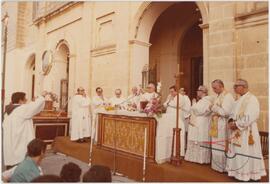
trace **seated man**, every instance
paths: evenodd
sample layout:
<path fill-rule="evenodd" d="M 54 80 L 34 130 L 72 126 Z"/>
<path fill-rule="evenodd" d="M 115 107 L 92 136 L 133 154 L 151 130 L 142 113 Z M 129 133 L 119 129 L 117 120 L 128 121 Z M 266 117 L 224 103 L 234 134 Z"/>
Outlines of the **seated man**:
<path fill-rule="evenodd" d="M 11 177 L 10 181 L 13 182 L 29 182 L 33 180 L 35 178 L 41 175 L 41 172 L 39 168 L 41 162 L 44 157 L 46 149 L 46 145 L 42 140 L 38 139 L 34 139 L 28 144 L 27 149 L 27 155 L 25 159 L 20 163 L 14 171 L 13 175 Z"/>
<path fill-rule="evenodd" d="M 105 166 L 98 165 L 94 165 L 84 174 L 83 178 L 83 182 L 112 182 L 112 178 L 110 168 Z"/>
<path fill-rule="evenodd" d="M 110 97 L 109 104 L 111 104 L 113 106 L 117 106 L 121 109 L 124 109 L 125 107 L 125 98 L 121 97 L 122 92 L 121 89 L 116 89 L 115 92 L 115 96 L 111 98 Z"/>

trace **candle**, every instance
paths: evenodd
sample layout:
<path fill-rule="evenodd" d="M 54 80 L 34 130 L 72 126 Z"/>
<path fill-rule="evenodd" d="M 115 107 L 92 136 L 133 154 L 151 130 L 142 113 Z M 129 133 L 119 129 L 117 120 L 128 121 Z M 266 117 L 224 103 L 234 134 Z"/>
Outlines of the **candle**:
<path fill-rule="evenodd" d="M 143 181 L 145 181 L 145 177 L 146 165 L 146 150 L 147 146 L 146 148 L 147 144 L 147 128 L 145 128 L 144 135 L 144 150 L 143 165 Z"/>

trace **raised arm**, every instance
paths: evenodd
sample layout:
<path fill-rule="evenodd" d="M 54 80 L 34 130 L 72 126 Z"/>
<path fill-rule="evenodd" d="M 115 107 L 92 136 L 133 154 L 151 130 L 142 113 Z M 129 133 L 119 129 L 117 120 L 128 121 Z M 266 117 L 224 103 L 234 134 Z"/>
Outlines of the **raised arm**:
<path fill-rule="evenodd" d="M 31 102 L 30 103 L 25 105 L 25 109 L 26 109 L 24 114 L 23 115 L 24 118 L 26 119 L 30 119 L 35 115 L 42 111 L 44 109 L 45 103 L 45 98 L 43 96 L 39 96 L 35 101 Z"/>

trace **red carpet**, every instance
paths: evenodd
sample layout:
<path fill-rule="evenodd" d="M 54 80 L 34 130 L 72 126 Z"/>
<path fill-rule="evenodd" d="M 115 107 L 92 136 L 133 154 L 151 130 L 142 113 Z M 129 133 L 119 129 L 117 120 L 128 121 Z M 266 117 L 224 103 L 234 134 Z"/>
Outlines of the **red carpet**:
<path fill-rule="evenodd" d="M 204 165 L 183 161 L 180 167 L 175 167 L 167 163 L 161 164 L 147 163 L 146 168 L 146 181 L 151 182 L 238 182 L 233 177 L 229 177 L 225 174 L 218 173 L 211 169 L 210 165 Z M 87 163 L 89 162 L 89 143 L 78 143 L 70 141 L 69 137 L 57 137 L 53 145 L 54 152 L 59 152 L 75 158 Z M 123 174 L 129 178 L 138 181 L 142 181 L 142 160 L 131 158 L 124 158 L 122 154 L 117 153 L 115 159 L 115 163 L 116 171 Z M 92 160 L 92 164 L 108 165 L 113 171 L 114 165 L 114 156 L 113 152 L 104 150 L 98 149 L 94 145 L 93 149 Z M 261 182 L 268 182 L 268 176 L 263 178 L 262 178 Z"/>

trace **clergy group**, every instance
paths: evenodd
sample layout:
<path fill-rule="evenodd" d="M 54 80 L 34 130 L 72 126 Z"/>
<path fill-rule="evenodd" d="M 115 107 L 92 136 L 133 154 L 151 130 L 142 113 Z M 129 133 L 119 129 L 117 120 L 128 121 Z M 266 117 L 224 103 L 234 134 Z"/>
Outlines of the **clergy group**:
<path fill-rule="evenodd" d="M 211 163 L 211 168 L 217 172 L 226 173 L 230 176 L 242 181 L 259 180 L 266 175 L 265 167 L 262 155 L 260 139 L 257 123 L 259 119 L 260 109 L 259 103 L 257 99 L 249 90 L 248 82 L 243 79 L 236 80 L 233 87 L 235 95 L 226 90 L 222 80 L 216 79 L 211 83 L 211 87 L 215 95 L 208 95 L 209 89 L 202 85 L 197 88 L 197 98 L 190 100 L 186 94 L 184 89 L 181 87 L 178 94 L 176 86 L 172 86 L 168 89 L 161 89 L 170 91 L 168 97 L 164 99 L 165 103 L 159 105 L 163 107 L 164 111 L 161 117 L 156 117 L 159 128 L 157 131 L 156 147 L 156 156 L 165 160 L 169 158 L 171 154 L 172 137 L 172 130 L 175 126 L 177 110 L 179 111 L 179 126 L 181 129 L 180 137 L 181 142 L 180 153 L 181 157 L 187 161 L 203 164 L 207 164 Z M 106 98 L 101 87 L 96 87 L 96 95 L 90 99 L 87 95 L 83 87 L 79 87 L 71 102 L 70 140 L 78 142 L 85 142 L 87 138 L 91 137 L 93 141 L 97 141 L 98 114 L 101 110 L 105 111 L 110 109 L 124 111 L 129 111 L 143 113 L 142 102 L 147 102 L 146 106 L 154 100 L 161 100 L 160 93 L 156 91 L 156 86 L 151 82 L 146 89 L 134 86 L 131 90 L 131 95 L 126 98 L 123 97 L 121 89 L 115 89 L 114 94 L 112 98 Z M 25 93 L 17 92 L 12 95 L 11 104 L 7 107 L 3 126 L 4 139 L 3 140 L 4 164 L 10 166 L 20 163 L 24 158 L 27 151 L 27 145 L 34 137 L 34 133 L 32 117 L 43 109 L 45 101 L 44 97 L 46 93 L 42 94 L 34 102 L 27 103 Z M 179 98 L 179 104 L 177 104 L 177 95 Z"/>

